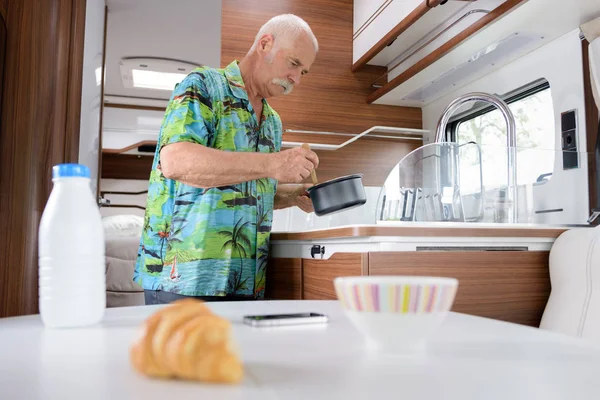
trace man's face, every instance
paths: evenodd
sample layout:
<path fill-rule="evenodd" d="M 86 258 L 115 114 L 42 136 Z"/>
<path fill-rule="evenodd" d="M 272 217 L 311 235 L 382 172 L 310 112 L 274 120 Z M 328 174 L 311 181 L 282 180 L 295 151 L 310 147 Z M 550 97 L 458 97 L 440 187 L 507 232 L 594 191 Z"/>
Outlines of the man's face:
<path fill-rule="evenodd" d="M 287 45 L 279 46 L 273 42 L 272 35 L 265 35 L 265 38 L 259 44 L 259 53 L 262 56 L 260 68 L 257 72 L 258 79 L 263 90 L 265 97 L 274 97 L 283 94 L 288 94 L 300 83 L 301 77 L 307 73 L 312 65 L 316 56 L 312 42 L 307 35 L 303 34 L 295 40 L 295 42 Z"/>

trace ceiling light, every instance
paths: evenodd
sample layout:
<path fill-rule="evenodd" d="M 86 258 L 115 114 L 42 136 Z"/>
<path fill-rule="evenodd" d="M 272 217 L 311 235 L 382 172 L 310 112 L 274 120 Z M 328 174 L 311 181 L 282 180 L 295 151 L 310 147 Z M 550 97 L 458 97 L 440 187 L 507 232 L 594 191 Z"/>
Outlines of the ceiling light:
<path fill-rule="evenodd" d="M 121 78 L 125 88 L 142 89 L 150 89 L 168 91 L 172 91 L 176 84 L 180 83 L 192 70 L 200 65 L 175 60 L 163 59 L 133 58 L 127 58 L 120 61 Z"/>
<path fill-rule="evenodd" d="M 161 72 L 137 69 L 132 70 L 133 87 L 142 88 L 172 91 L 175 87 L 175 85 L 181 82 L 185 78 L 186 74 L 177 73 Z"/>

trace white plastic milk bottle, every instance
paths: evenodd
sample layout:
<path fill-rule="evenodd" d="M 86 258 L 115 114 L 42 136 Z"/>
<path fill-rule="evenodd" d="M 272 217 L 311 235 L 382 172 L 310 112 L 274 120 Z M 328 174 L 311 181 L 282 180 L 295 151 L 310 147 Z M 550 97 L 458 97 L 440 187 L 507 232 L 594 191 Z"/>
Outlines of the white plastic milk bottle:
<path fill-rule="evenodd" d="M 90 187 L 90 170 L 86 166 L 78 164 L 61 164 L 53 167 L 53 188 L 41 218 L 39 230 L 39 304 L 41 317 L 45 326 L 55 328 L 81 327 L 98 323 L 103 317 L 106 306 L 105 259 L 105 247 L 102 220 L 97 204 Z"/>

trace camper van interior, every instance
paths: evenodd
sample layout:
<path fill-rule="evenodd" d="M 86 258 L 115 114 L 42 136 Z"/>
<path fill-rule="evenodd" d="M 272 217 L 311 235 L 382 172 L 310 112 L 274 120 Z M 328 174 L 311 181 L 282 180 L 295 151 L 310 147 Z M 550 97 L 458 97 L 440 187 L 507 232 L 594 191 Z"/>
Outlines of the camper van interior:
<path fill-rule="evenodd" d="M 410 398 L 551 398 L 599 398 L 600 386 L 592 373 L 600 367 L 600 85 L 600 1 L 594 0 L 231 0 L 0 0 L 0 344 L 0 398 L 52 398 L 98 392 L 98 398 L 130 398 L 134 390 L 145 397 L 198 393 L 213 398 L 238 398 L 239 393 L 210 386 L 187 386 L 182 383 L 146 385 L 138 374 L 240 380 L 233 358 L 243 365 L 246 398 L 337 398 L 394 393 L 400 380 Z M 185 286 L 177 266 L 188 265 L 195 249 L 183 249 L 174 222 L 154 233 L 149 216 L 168 212 L 151 201 L 161 137 L 177 86 L 198 68 L 222 69 L 247 56 L 263 23 L 280 14 L 294 14 L 306 21 L 318 41 L 318 52 L 310 70 L 290 94 L 266 99 L 281 119 L 281 130 L 270 146 L 280 152 L 307 144 L 320 160 L 313 179 L 308 175 L 302 183 L 336 185 L 341 177 L 360 176 L 364 199 L 359 205 L 331 213 L 306 212 L 298 206 L 270 209 L 245 187 L 233 185 L 257 211 L 257 220 L 246 228 L 231 224 L 220 250 L 240 259 L 254 253 L 253 285 L 240 269 L 233 286 L 253 292 L 253 301 L 206 303 L 222 321 L 228 321 L 240 351 L 225 364 L 204 366 L 194 353 L 225 339 L 192 322 L 194 314 L 148 319 L 160 309 L 147 303 L 148 288 L 133 277 L 148 235 L 161 236 L 160 268 L 153 273 Z M 103 322 L 93 328 L 48 334 L 40 319 L 41 279 L 38 249 L 39 222 L 53 187 L 52 166 L 74 162 L 89 168 L 90 190 L 97 203 L 103 227 L 106 311 Z M 283 327 L 290 320 L 277 319 L 266 328 L 244 326 L 243 315 L 319 313 L 329 316 L 329 322 Z M 77 350 L 94 359 L 89 380 L 76 370 Z M 146 327 L 143 339 L 128 351 L 140 326 Z M 429 350 L 415 362 L 414 342 Z M 256 249 L 259 235 L 267 234 L 265 253 Z M 411 352 L 412 358 L 390 357 L 397 352 Z M 52 381 L 66 371 L 73 378 Z M 333 197 L 352 196 L 340 188 Z M 431 339 L 419 341 L 431 329 Z"/>

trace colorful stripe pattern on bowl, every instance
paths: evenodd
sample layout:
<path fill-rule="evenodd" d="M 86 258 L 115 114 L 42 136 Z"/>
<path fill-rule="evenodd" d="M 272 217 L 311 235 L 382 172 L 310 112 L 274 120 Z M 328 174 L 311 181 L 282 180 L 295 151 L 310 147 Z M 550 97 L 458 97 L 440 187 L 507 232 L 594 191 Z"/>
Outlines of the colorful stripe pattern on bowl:
<path fill-rule="evenodd" d="M 347 284 L 342 286 L 336 286 L 336 293 L 344 308 L 357 311 L 376 312 L 389 312 L 407 314 L 418 314 L 444 311 L 448 311 L 451 307 L 458 287 L 449 285 L 430 285 L 426 284 L 420 285 L 368 284 Z"/>

